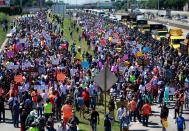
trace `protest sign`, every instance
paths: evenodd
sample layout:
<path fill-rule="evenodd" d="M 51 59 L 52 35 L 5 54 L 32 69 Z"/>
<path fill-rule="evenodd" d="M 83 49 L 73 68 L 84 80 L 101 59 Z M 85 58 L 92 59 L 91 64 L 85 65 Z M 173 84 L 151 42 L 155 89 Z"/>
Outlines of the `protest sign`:
<path fill-rule="evenodd" d="M 81 62 L 82 68 L 87 69 L 89 68 L 89 62 L 87 61 L 83 61 Z"/>
<path fill-rule="evenodd" d="M 23 80 L 23 76 L 21 75 L 18 75 L 14 76 L 14 81 L 17 83 L 21 83 Z"/>
<path fill-rule="evenodd" d="M 7 53 L 7 57 L 10 58 L 14 57 L 14 52 L 12 51 L 8 51 Z"/>
<path fill-rule="evenodd" d="M 57 80 L 60 81 L 64 81 L 65 77 L 65 74 L 61 73 L 57 73 Z"/>

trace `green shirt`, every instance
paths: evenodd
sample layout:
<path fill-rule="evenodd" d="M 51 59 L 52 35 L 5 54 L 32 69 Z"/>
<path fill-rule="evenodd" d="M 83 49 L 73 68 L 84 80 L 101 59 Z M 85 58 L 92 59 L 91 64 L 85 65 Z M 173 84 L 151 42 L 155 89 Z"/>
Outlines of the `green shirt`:
<path fill-rule="evenodd" d="M 40 130 L 36 127 L 31 127 L 30 126 L 29 131 L 38 131 Z"/>

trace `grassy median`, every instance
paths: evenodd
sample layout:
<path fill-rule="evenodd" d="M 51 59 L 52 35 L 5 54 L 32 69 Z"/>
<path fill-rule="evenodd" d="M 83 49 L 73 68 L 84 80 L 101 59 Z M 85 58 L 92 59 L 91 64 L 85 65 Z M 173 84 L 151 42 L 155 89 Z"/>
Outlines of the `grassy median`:
<path fill-rule="evenodd" d="M 71 24 L 71 19 L 69 18 L 65 18 L 64 23 L 64 38 L 70 43 L 72 43 L 74 40 L 76 43 L 76 47 L 80 46 L 79 45 L 79 39 L 78 41 L 79 35 L 81 35 L 82 30 L 80 26 L 79 28 L 79 32 L 75 31 L 77 30 L 71 29 L 69 31 L 70 24 L 71 26 L 70 22 Z M 90 131 L 91 129 L 89 120 L 85 119 L 82 116 L 81 118 L 78 112 L 76 114 L 78 117 L 80 121 L 79 127 L 80 131 Z M 98 126 L 97 124 L 97 131 L 103 131 L 104 129 L 104 105 L 100 105 L 99 107 L 98 104 L 96 110 L 99 112 L 100 116 L 100 122 Z M 87 42 L 83 40 L 82 39 L 81 47 L 82 51 L 87 51 L 92 54 L 93 54 L 92 50 L 87 48 Z M 115 122 L 112 123 L 112 129 L 113 131 L 117 131 L 121 130 L 119 128 L 119 123 L 115 121 Z M 73 31 L 73 40 L 70 35 L 70 31 Z M 87 115 L 87 114 L 85 115 L 87 116 L 85 117 L 90 117 L 88 113 L 88 116 Z M 110 98 L 107 98 L 107 102 L 109 99 Z M 115 113 L 116 115 L 116 112 Z"/>

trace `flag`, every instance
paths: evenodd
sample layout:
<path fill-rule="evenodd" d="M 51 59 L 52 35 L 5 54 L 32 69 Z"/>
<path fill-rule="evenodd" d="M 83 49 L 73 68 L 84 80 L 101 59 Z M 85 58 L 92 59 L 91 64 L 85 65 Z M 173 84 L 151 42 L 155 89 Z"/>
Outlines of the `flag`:
<path fill-rule="evenodd" d="M 149 82 L 145 85 L 145 87 L 146 91 L 151 92 L 152 90 L 152 81 L 151 81 Z"/>

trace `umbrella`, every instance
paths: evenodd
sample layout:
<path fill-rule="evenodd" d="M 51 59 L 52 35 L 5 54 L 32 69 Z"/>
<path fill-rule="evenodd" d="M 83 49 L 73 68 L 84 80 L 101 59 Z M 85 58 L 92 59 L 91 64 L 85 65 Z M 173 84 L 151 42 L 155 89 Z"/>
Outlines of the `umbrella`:
<path fill-rule="evenodd" d="M 143 53 L 148 53 L 150 50 L 150 48 L 148 47 L 144 47 L 142 50 Z"/>

